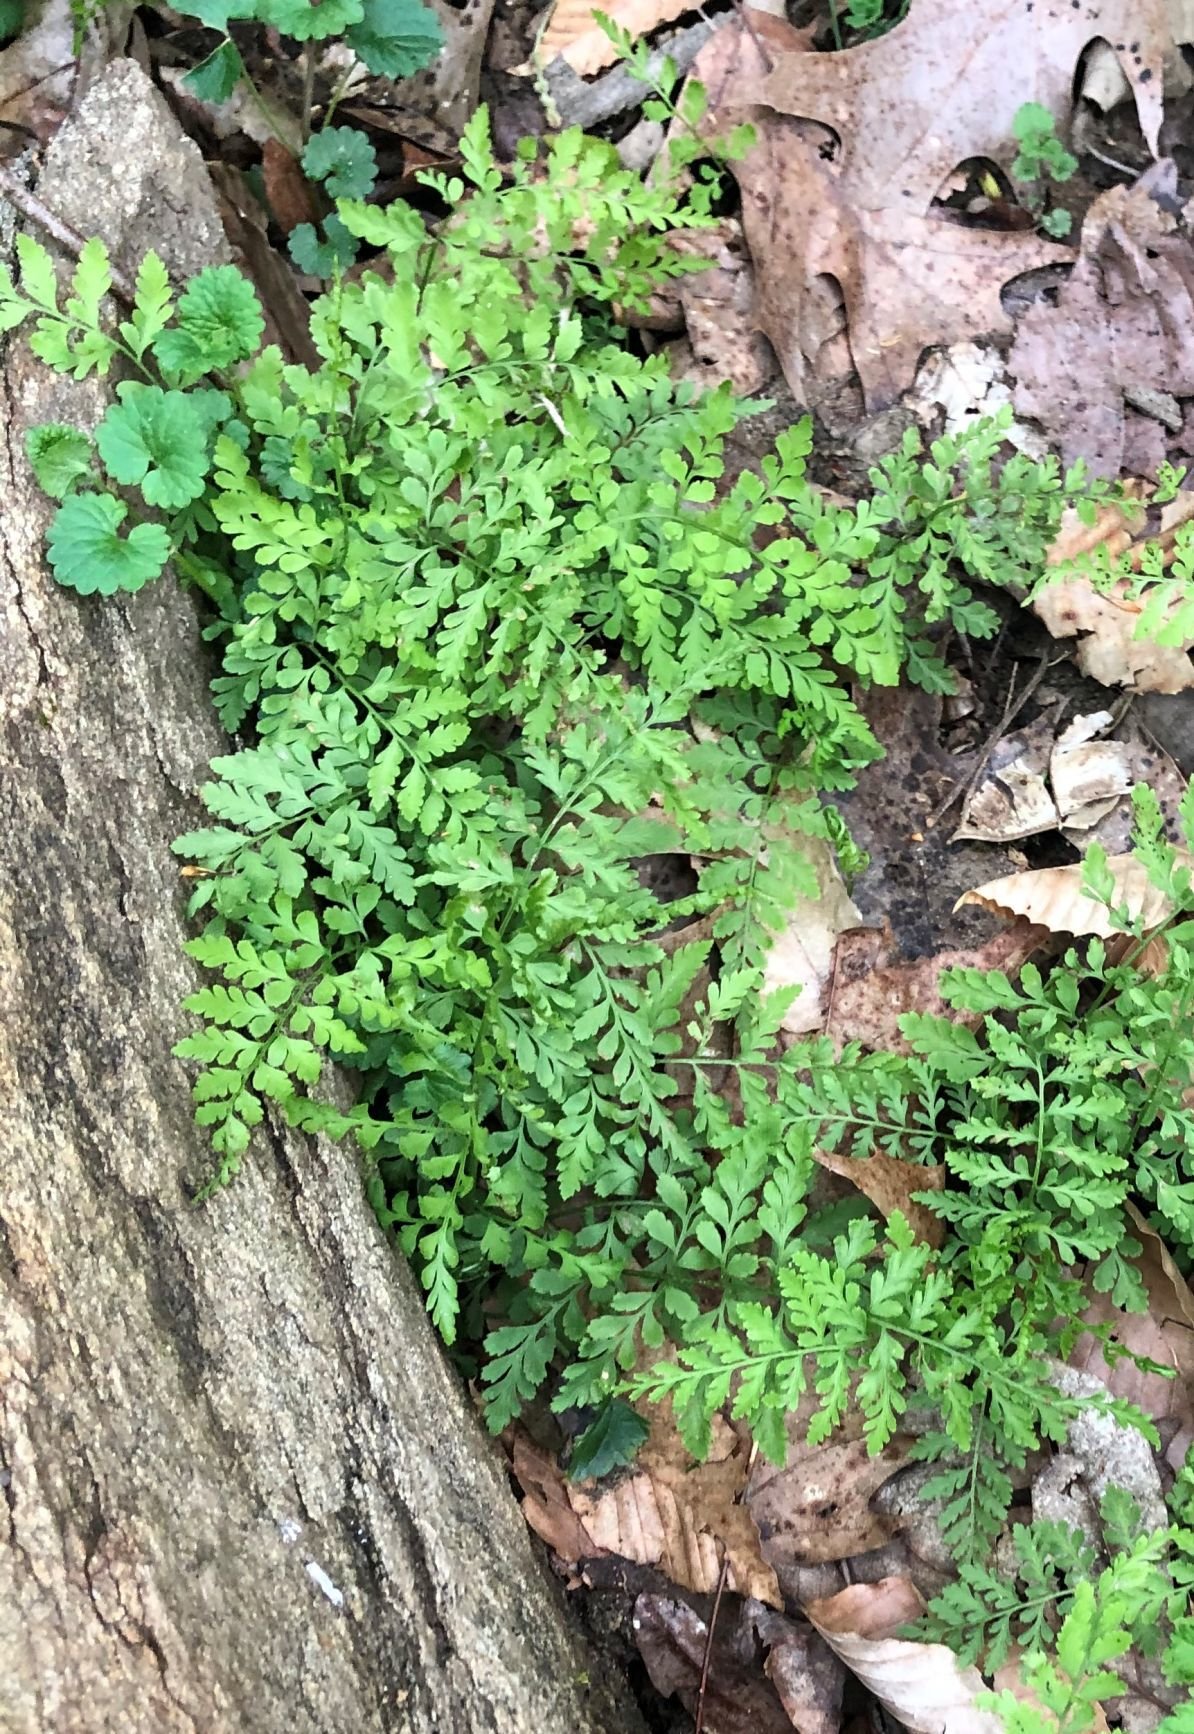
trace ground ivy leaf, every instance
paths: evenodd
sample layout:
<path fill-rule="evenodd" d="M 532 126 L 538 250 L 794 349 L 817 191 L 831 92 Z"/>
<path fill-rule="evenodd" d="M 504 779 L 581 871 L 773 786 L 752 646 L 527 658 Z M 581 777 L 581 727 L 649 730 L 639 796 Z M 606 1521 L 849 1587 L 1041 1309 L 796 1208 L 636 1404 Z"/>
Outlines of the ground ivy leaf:
<path fill-rule="evenodd" d="M 370 71 L 377 75 L 392 78 L 407 77 L 429 65 L 443 46 L 443 32 L 436 14 L 419 0 L 363 0 L 363 18 L 346 31 L 346 39 Z"/>
<path fill-rule="evenodd" d="M 95 433 L 101 458 L 113 479 L 124 485 L 138 485 L 148 505 L 177 510 L 202 495 L 209 467 L 205 440 L 196 440 L 196 414 L 188 394 L 127 381 L 118 388 L 119 402 L 110 406 Z"/>
<path fill-rule="evenodd" d="M 208 57 L 186 74 L 184 84 L 202 101 L 219 104 L 229 100 L 245 69 L 242 58 L 234 43 L 226 38 Z"/>
<path fill-rule="evenodd" d="M 328 127 L 312 136 L 303 152 L 302 165 L 307 175 L 312 179 L 323 182 L 330 197 L 360 199 L 366 197 L 372 190 L 376 180 L 377 164 L 376 154 L 369 140 L 358 130 L 348 127 Z"/>
<path fill-rule="evenodd" d="M 26 453 L 39 485 L 48 495 L 58 500 L 64 500 L 75 483 L 89 471 L 93 452 L 91 440 L 80 430 L 56 424 L 43 424 L 29 429 L 26 435 Z"/>
<path fill-rule="evenodd" d="M 282 33 L 299 41 L 320 40 L 344 34 L 348 26 L 355 24 L 362 18 L 362 0 L 296 0 L 259 0 L 257 15 L 262 21 L 272 25 Z"/>
<path fill-rule="evenodd" d="M 259 346 L 265 325 L 258 299 L 250 284 L 234 266 L 214 266 L 199 272 L 179 299 L 176 324 L 160 334 L 152 345 L 156 359 L 175 384 L 190 385 L 212 369 L 222 369 L 249 357 Z"/>
<path fill-rule="evenodd" d="M 600 1478 L 616 1467 L 629 1463 L 647 1438 L 649 1426 L 632 1406 L 621 1399 L 613 1398 L 605 1405 L 592 1423 L 575 1441 L 568 1467 L 569 1478 L 576 1480 L 590 1477 Z"/>
<path fill-rule="evenodd" d="M 82 594 L 134 592 L 161 573 L 171 553 L 170 539 L 163 526 L 138 523 L 125 538 L 118 533 L 129 509 L 125 503 L 108 494 L 73 495 L 59 508 L 48 530 L 49 561 L 58 581 Z"/>

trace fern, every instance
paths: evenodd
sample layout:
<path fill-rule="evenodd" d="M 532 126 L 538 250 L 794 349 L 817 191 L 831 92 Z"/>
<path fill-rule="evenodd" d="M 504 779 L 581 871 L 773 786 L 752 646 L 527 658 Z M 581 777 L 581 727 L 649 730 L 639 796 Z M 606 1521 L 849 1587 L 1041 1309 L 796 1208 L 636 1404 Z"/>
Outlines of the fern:
<path fill-rule="evenodd" d="M 812 1352 L 830 1419 L 859 1374 L 874 1445 L 925 1392 L 944 1404 L 946 1435 L 963 1455 L 989 1427 L 1015 1452 L 1063 1425 L 1064 1405 L 1036 1369 L 1045 1327 L 1012 1330 L 1013 1262 L 953 1221 L 971 1287 L 900 1228 L 850 1227 L 839 1268 L 800 1243 L 815 1144 L 828 1128 L 852 1147 L 937 1152 L 940 1120 L 960 1099 L 944 1025 L 911 1068 L 800 1051 L 775 1066 L 783 997 L 760 997 L 765 951 L 798 895 L 813 891 L 806 840 L 845 837 L 826 799 L 877 754 L 848 682 L 943 679 L 931 642 L 940 623 L 986 629 L 971 583 L 1024 584 L 1013 523 L 1033 561 L 1076 484 L 1051 466 L 996 468 L 998 425 L 923 456 L 909 445 L 877 471 L 875 500 L 830 505 L 806 480 L 809 427 L 793 427 L 758 468 L 726 480 L 725 437 L 752 409 L 724 389 L 698 397 L 628 350 L 613 316 L 692 267 L 666 236 L 713 222 L 714 181 L 641 183 L 605 146 L 570 131 L 499 171 L 481 113 L 463 139 L 461 177 L 426 177 L 452 214 L 432 234 L 413 208 L 340 199 L 343 234 L 388 256 L 388 271 L 334 282 L 312 311 L 319 369 L 291 368 L 261 343 L 262 315 L 250 287 L 225 266 L 200 274 L 176 299 L 157 260 L 143 262 L 132 314 L 113 329 L 102 317 L 107 261 L 91 244 L 64 299 L 47 256 L 23 241 L 19 284 L 0 276 L 0 324 L 30 321 L 40 353 L 62 369 L 130 371 L 90 444 L 69 430 L 42 430 L 30 448 L 45 484 L 64 499 L 49 533 L 55 570 L 79 589 L 134 589 L 169 557 L 213 603 L 219 714 L 246 744 L 213 764 L 205 824 L 179 840 L 202 929 L 189 949 L 214 979 L 187 1002 L 200 1024 L 178 1051 L 197 1066 L 196 1110 L 217 1151 L 208 1191 L 233 1177 L 269 1104 L 303 1127 L 357 1138 L 377 1214 L 414 1264 L 444 1339 L 483 1347 L 487 1416 L 499 1428 L 550 1379 L 559 1402 L 603 1405 L 647 1349 L 686 1343 L 685 1431 L 698 1444 L 742 1357 L 772 1356 L 745 1384 L 765 1448 L 779 1455 L 782 1413 Z M 329 134 L 312 147 L 314 169 L 361 187 L 371 168 L 357 147 Z M 333 1108 L 314 1089 L 329 1059 L 357 1076 L 356 1105 Z M 972 1478 L 964 1501 L 987 1527 L 999 1492 Z M 663 945 L 664 931 L 703 918 L 701 942 Z M 1069 1304 L 1065 1278 L 1041 1274 L 1039 1298 Z M 669 893 L 664 867 L 703 864 Z M 832 1331 L 819 1314 L 820 1285 L 835 1297 Z M 980 1261 L 999 1279 L 978 1298 Z"/>

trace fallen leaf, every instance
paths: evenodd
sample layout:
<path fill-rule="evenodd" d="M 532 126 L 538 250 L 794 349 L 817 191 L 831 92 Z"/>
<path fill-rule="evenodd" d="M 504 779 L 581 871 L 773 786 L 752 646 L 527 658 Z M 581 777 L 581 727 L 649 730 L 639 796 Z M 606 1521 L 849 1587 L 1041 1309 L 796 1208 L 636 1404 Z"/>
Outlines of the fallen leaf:
<path fill-rule="evenodd" d="M 1126 1207 L 1143 1250 L 1132 1262 L 1140 1273 L 1148 1295 L 1147 1313 L 1128 1313 L 1114 1306 L 1109 1296 L 1096 1295 L 1082 1316 L 1086 1323 L 1112 1326 L 1115 1340 L 1127 1349 L 1173 1370 L 1173 1377 L 1142 1371 L 1124 1358 L 1109 1367 L 1096 1339 L 1086 1334 L 1079 1339 L 1069 1358 L 1070 1365 L 1098 1377 L 1112 1394 L 1139 1407 L 1159 1424 L 1167 1462 L 1176 1470 L 1181 1467 L 1194 1440 L 1194 1294 L 1160 1238 L 1130 1202 Z"/>
<path fill-rule="evenodd" d="M 875 1583 L 855 1583 L 833 1596 L 806 1604 L 805 1614 L 837 1655 L 878 1700 L 912 1734 L 1001 1734 L 1002 1721 L 995 1712 L 978 1708 L 977 1701 L 988 1689 L 975 1666 L 963 1666 L 945 1645 L 913 1642 L 890 1635 L 923 1613 L 923 1601 L 909 1579 L 888 1576 Z"/>
<path fill-rule="evenodd" d="M 1043 103 L 1064 133 L 1072 110 L 1074 72 L 1084 49 L 1096 38 L 1135 44 L 1126 66 L 1146 138 L 1154 149 L 1162 116 L 1160 68 L 1169 37 L 1161 0 L 1103 0 L 1076 9 L 1066 0 L 976 0 L 960 14 L 953 0 L 914 0 L 906 20 L 876 40 L 836 53 L 803 50 L 782 21 L 756 13 L 717 32 L 694 66 L 710 97 L 709 131 L 746 119 L 756 124 L 757 145 L 733 167 L 742 191 L 744 224 L 758 278 L 760 319 L 798 399 L 811 402 L 821 363 L 816 350 L 825 334 L 824 280 L 835 280 L 844 298 L 851 355 L 870 411 L 893 402 L 911 382 L 922 349 L 1009 329 L 999 292 L 1010 278 L 1046 264 L 1068 262 L 1073 254 L 1030 233 L 968 227 L 933 201 L 958 165 L 979 157 L 1008 165 L 1015 153 L 1013 116 L 1026 99 Z"/>
<path fill-rule="evenodd" d="M 709 1458 L 696 1465 L 680 1441 L 668 1403 L 649 1407 L 650 1436 L 638 1454 L 634 1471 L 604 1484 L 568 1485 L 568 1502 L 597 1549 L 658 1568 L 684 1589 L 707 1593 L 715 1590 L 724 1557 L 729 1562 L 728 1587 L 778 1608 L 783 1603 L 776 1576 L 762 1555 L 757 1529 L 741 1497 L 748 1481 L 749 1450 L 742 1437 L 719 1417 L 715 1417 Z"/>
<path fill-rule="evenodd" d="M 998 878 L 962 895 L 957 906 L 974 904 L 1003 916 L 1018 916 L 1053 933 L 1110 938 L 1118 934 L 1106 906 L 1084 895 L 1082 888 L 1084 864 L 1076 864 L 1023 872 Z M 1168 898 L 1149 879 L 1144 865 L 1132 854 L 1107 858 L 1117 900 L 1148 928 L 1159 926 L 1172 911 Z M 1194 857 L 1182 852 L 1188 864 L 1194 864 Z"/>
<path fill-rule="evenodd" d="M 568 1483 L 555 1458 L 537 1445 L 520 1429 L 514 1429 L 511 1469 L 524 1494 L 520 1509 L 528 1525 L 562 1559 L 571 1563 L 586 1559 L 600 1552 L 574 1512 L 568 1496 Z"/>
<path fill-rule="evenodd" d="M 763 1555 L 782 1583 L 785 1573 L 795 1566 L 847 1559 L 885 1545 L 899 1525 L 871 1508 L 871 1496 L 897 1473 L 907 1459 L 902 1444 L 893 1443 L 873 1457 L 863 1439 L 834 1443 L 789 1446 L 786 1465 L 782 1470 L 766 1462 L 756 1467 L 746 1502 L 759 1534 Z"/>
<path fill-rule="evenodd" d="M 676 1696 L 693 1715 L 709 1648 L 709 1668 L 703 1699 L 703 1725 L 709 1734 L 789 1734 L 793 1725 L 804 1734 L 838 1734 L 842 1676 L 815 1631 L 777 1614 L 754 1613 L 749 1603 L 734 1628 L 720 1623 L 709 1646 L 707 1625 L 688 1604 L 662 1596 L 643 1594 L 634 1603 L 633 1627 L 635 1640 L 656 1690 L 665 1696 Z M 797 1721 L 770 1680 L 777 1673 L 791 1684 L 790 1699 L 804 1719 Z M 758 1640 L 770 1646 L 765 1673 Z"/>
<path fill-rule="evenodd" d="M 672 21 L 691 9 L 691 0 L 612 0 L 603 6 L 599 0 L 556 0 L 536 48 L 534 63 L 543 68 L 559 57 L 581 77 L 590 77 L 612 65 L 619 59 L 619 51 L 594 21 L 594 12 L 603 11 L 619 27 L 636 39 L 648 34 L 661 24 Z"/>
<path fill-rule="evenodd" d="M 764 994 L 797 984 L 802 988 L 782 1020 L 781 1028 L 791 1035 L 820 1030 L 824 1022 L 827 992 L 832 973 L 835 942 L 843 931 L 859 926 L 862 920 L 843 883 L 830 847 L 823 839 L 808 838 L 806 852 L 819 884 L 818 896 L 798 899 L 791 911 L 785 928 L 776 935 L 766 960 L 763 988 Z"/>
<path fill-rule="evenodd" d="M 980 1018 L 959 1013 L 940 996 L 941 973 L 951 968 L 998 969 L 1012 975 L 1039 948 L 1045 936 L 1041 929 L 1020 921 L 978 948 L 943 950 L 932 956 L 910 960 L 896 956 L 888 933 L 886 945 L 877 951 L 869 936 L 876 930 L 860 929 L 840 935 L 835 956 L 834 994 L 826 1031 L 838 1046 L 856 1040 L 868 1049 L 910 1053 L 898 1020 L 907 1012 L 950 1017 L 971 1027 Z"/>
<path fill-rule="evenodd" d="M 912 1193 L 944 1189 L 946 1171 L 940 1166 L 925 1166 L 877 1152 L 863 1159 L 817 1150 L 812 1153 L 818 1164 L 848 1180 L 874 1204 L 885 1218 L 898 1211 L 904 1214 L 918 1241 L 940 1248 L 944 1237 L 944 1223 L 928 1206 L 913 1201 Z"/>
<path fill-rule="evenodd" d="M 1128 402 L 1142 391 L 1181 397 L 1194 393 L 1194 250 L 1165 205 L 1176 203 L 1177 169 L 1172 160 L 1154 164 L 1133 187 L 1113 187 L 1094 200 L 1083 223 L 1078 261 L 1053 303 L 1039 302 L 1021 314 L 1008 360 L 1017 412 L 1039 422 L 1068 465 L 1083 458 L 1095 474 L 1116 478 L 1124 465 Z"/>
<path fill-rule="evenodd" d="M 305 223 L 316 224 L 320 219 L 320 210 L 310 185 L 297 159 L 272 135 L 262 146 L 262 178 L 270 212 L 284 234 L 288 235 L 299 225 Z"/>

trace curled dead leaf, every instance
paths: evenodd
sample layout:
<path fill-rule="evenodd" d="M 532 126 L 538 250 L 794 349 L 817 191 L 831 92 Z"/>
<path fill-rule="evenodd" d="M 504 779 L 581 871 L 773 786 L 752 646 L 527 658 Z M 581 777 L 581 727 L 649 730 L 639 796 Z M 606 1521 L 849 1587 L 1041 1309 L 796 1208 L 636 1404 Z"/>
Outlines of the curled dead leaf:
<path fill-rule="evenodd" d="M 1001 877 L 963 894 L 955 907 L 973 904 L 1000 915 L 1021 918 L 1052 933 L 1109 938 L 1119 934 L 1106 907 L 1083 893 L 1083 863 L 1023 872 Z M 1164 893 L 1152 883 L 1142 862 L 1132 854 L 1109 857 L 1106 864 L 1113 880 L 1117 901 L 1148 928 L 1157 927 L 1170 915 L 1172 906 Z M 1189 865 L 1194 858 L 1181 851 Z"/>
<path fill-rule="evenodd" d="M 874 1583 L 857 1583 L 833 1596 L 806 1604 L 806 1615 L 832 1649 L 893 1716 L 914 1734 L 1001 1734 L 1002 1721 L 994 1712 L 978 1708 L 978 1699 L 988 1691 L 976 1667 L 962 1665 L 946 1645 L 920 1643 L 892 1636 L 924 1610 L 921 1598 L 909 1579 L 889 1576 Z"/>

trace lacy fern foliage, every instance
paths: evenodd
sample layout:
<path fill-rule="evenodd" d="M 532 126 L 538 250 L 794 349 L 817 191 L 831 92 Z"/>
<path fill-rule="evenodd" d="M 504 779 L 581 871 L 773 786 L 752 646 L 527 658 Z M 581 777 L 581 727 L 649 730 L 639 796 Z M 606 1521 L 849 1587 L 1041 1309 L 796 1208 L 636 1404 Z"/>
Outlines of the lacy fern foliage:
<path fill-rule="evenodd" d="M 833 505 L 807 482 L 808 426 L 791 428 L 757 467 L 726 475 L 725 438 L 752 408 L 723 389 L 698 397 L 631 350 L 615 317 L 692 267 L 666 236 L 712 223 L 713 181 L 647 185 L 577 131 L 523 150 L 508 176 L 494 164 L 482 113 L 467 130 L 461 178 L 426 177 L 451 214 L 433 230 L 411 206 L 339 201 L 343 234 L 385 254 L 388 269 L 334 284 L 312 310 L 319 369 L 290 368 L 262 339 L 254 292 L 231 268 L 203 271 L 176 299 L 159 261 L 145 259 L 129 317 L 106 325 L 107 260 L 91 243 L 64 299 L 47 255 L 22 240 L 18 282 L 0 277 L 0 325 L 28 322 L 43 358 L 80 376 L 117 365 L 127 376 L 92 438 L 68 428 L 37 429 L 29 456 L 60 507 L 49 536 L 55 573 L 80 591 L 136 590 L 170 560 L 214 605 L 220 716 L 246 743 L 213 764 L 205 825 L 180 840 L 203 927 L 190 950 L 214 978 L 188 1002 L 202 1025 L 178 1050 L 199 1066 L 195 1105 L 218 1154 L 211 1187 L 232 1177 L 269 1102 L 298 1125 L 357 1137 L 376 1211 L 416 1266 L 445 1339 L 483 1348 L 490 1421 L 500 1427 L 565 1363 L 558 1401 L 589 1404 L 621 1384 L 643 1350 L 684 1343 L 685 1412 L 695 1441 L 741 1362 L 751 1416 L 777 1454 L 780 1416 L 811 1354 L 829 1417 L 870 1356 L 864 1391 L 876 1444 L 920 1385 L 947 1403 L 947 1433 L 964 1455 L 981 1425 L 1000 1426 L 1018 1450 L 1058 1412 L 998 1312 L 1014 1288 L 1012 1261 L 958 1221 L 959 1263 L 946 1268 L 898 1226 L 856 1225 L 832 1264 L 800 1244 L 815 1143 L 834 1112 L 849 1138 L 860 1091 L 877 1093 L 880 1139 L 936 1150 L 930 1095 L 954 1109 L 985 1063 L 932 1031 L 912 1075 L 849 1059 L 837 1085 L 809 1086 L 802 1052 L 774 1066 L 782 999 L 761 996 L 762 961 L 796 894 L 814 889 L 804 846 L 843 831 L 823 799 L 877 753 L 847 683 L 944 678 L 932 644 L 935 628 L 990 629 L 973 584 L 1025 585 L 1077 479 L 1014 459 L 998 470 L 999 426 L 919 452 L 911 442 L 876 469 L 873 500 Z M 371 169 L 353 145 L 326 136 L 314 165 L 351 191 Z M 356 1106 L 334 1109 L 314 1089 L 329 1059 L 358 1076 Z M 992 1262 L 995 1299 L 956 1275 L 980 1258 Z"/>

